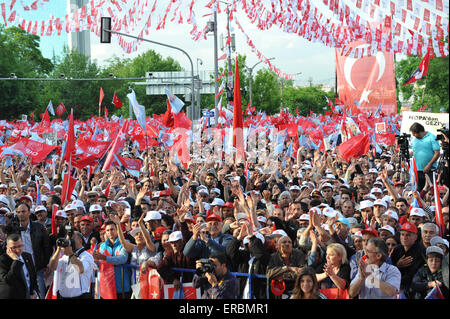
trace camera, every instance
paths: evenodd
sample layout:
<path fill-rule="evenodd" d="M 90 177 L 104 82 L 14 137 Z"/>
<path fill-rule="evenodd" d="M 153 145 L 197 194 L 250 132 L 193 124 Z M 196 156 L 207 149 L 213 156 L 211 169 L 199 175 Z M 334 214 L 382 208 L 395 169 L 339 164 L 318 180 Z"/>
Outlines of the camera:
<path fill-rule="evenodd" d="M 64 248 L 70 246 L 74 249 L 75 245 L 75 244 L 72 238 L 71 238 L 75 230 L 75 228 L 74 227 L 70 225 L 66 225 L 64 228 L 64 231 L 60 234 L 62 237 L 56 239 L 56 246 Z M 70 238 L 65 238 L 68 237 Z"/>
<path fill-rule="evenodd" d="M 198 261 L 202 264 L 201 267 L 197 268 L 196 269 L 196 274 L 200 277 L 205 277 L 203 276 L 207 273 L 211 273 L 213 272 L 215 268 L 215 264 L 209 259 L 205 259 L 201 259 Z"/>
<path fill-rule="evenodd" d="M 444 134 L 447 138 L 448 140 L 449 136 L 449 130 L 444 128 L 440 129 L 437 129 L 438 132 L 443 133 L 438 135 L 437 134 L 436 140 L 440 141 L 444 141 Z"/>
<path fill-rule="evenodd" d="M 72 242 L 72 240 L 67 238 L 58 238 L 56 241 L 56 246 L 64 248 L 71 246 Z"/>

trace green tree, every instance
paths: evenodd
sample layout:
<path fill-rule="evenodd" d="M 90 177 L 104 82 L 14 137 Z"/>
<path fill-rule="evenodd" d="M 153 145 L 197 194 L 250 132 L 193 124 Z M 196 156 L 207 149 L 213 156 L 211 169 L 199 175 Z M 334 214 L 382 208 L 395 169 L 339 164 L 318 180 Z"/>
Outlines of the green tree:
<path fill-rule="evenodd" d="M 295 87 L 291 86 L 284 89 L 283 96 L 283 102 L 285 106 L 289 108 L 289 109 L 292 114 L 296 114 L 297 108 L 300 115 L 305 116 L 309 115 L 311 111 L 317 114 L 322 114 L 325 110 L 329 110 L 329 106 L 327 105 L 325 95 L 332 101 L 334 97 L 334 91 L 327 92 L 323 91 L 319 86 L 312 85 L 307 87 Z"/>
<path fill-rule="evenodd" d="M 268 69 L 259 69 L 253 83 L 253 101 L 254 107 L 258 110 L 262 110 L 271 115 L 280 112 L 281 97 L 280 82 L 279 84 L 278 76 L 272 71 Z"/>
<path fill-rule="evenodd" d="M 395 69 L 396 77 L 398 80 L 398 89 L 403 95 L 403 100 L 413 99 L 412 106 L 412 110 L 416 110 L 423 105 L 427 105 L 431 108 L 432 112 L 439 113 L 441 108 L 443 108 L 448 111 L 449 105 L 449 98 L 448 94 L 449 88 L 449 57 L 443 57 L 430 59 L 429 63 L 428 74 L 420 80 L 412 84 L 404 85 L 403 84 L 410 76 L 420 64 L 421 58 L 416 56 L 411 56 L 395 63 Z"/>
<path fill-rule="evenodd" d="M 100 81 L 81 81 L 69 80 L 72 78 L 76 79 L 83 78 L 87 79 L 98 78 L 100 74 L 100 69 L 95 62 L 91 61 L 90 58 L 76 51 L 70 51 L 66 46 L 61 56 L 56 58 L 56 64 L 54 69 L 49 78 L 60 78 L 63 74 L 67 80 L 65 81 L 49 81 L 45 83 L 40 98 L 41 104 L 34 109 L 43 113 L 50 99 L 55 109 L 62 101 L 68 112 L 61 117 L 65 118 L 70 113 L 70 109 L 73 108 L 75 117 L 84 120 L 93 115 L 98 115 L 98 105 L 101 85 Z"/>
<path fill-rule="evenodd" d="M 166 96 L 164 95 L 157 96 L 153 95 L 146 95 L 146 90 L 145 86 L 133 86 L 132 83 L 138 81 L 104 81 L 103 86 L 105 94 L 104 105 L 106 105 L 112 114 L 128 116 L 129 112 L 128 105 L 128 100 L 126 96 L 130 91 L 131 86 L 136 94 L 137 100 L 140 104 L 145 106 L 147 115 L 164 113 L 167 109 Z M 179 63 L 170 57 L 164 58 L 154 50 L 149 50 L 144 53 L 139 55 L 133 59 L 127 58 L 123 59 L 116 57 L 108 60 L 108 65 L 101 71 L 101 77 L 108 77 L 110 73 L 119 78 L 126 78 L 145 77 L 145 72 L 156 72 L 181 71 L 182 69 Z M 113 97 L 115 91 L 123 103 L 122 109 L 116 109 L 111 103 Z M 179 99 L 184 99 L 180 95 Z"/>
<path fill-rule="evenodd" d="M 9 77 L 12 72 L 19 78 L 39 78 L 47 75 L 52 71 L 53 67 L 51 60 L 43 57 L 39 49 L 39 37 L 34 35 L 29 34 L 17 27 L 3 28 L 5 27 L 0 25 L 0 77 Z M 42 83 L 35 81 L 0 81 L 0 110 L 4 119 L 16 119 L 20 117 L 20 114 L 30 114 L 33 107 L 39 104 L 39 94 L 42 87 Z"/>

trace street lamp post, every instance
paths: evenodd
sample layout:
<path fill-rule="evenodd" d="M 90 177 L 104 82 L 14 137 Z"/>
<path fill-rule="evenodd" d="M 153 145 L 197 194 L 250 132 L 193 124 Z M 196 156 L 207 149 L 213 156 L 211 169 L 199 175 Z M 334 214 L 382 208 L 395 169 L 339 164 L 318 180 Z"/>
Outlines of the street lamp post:
<path fill-rule="evenodd" d="M 115 31 L 109 29 L 110 27 L 110 22 L 107 24 L 103 25 L 103 21 L 102 22 L 102 31 L 101 29 L 102 37 L 104 34 L 111 33 L 121 35 L 127 37 L 133 38 L 138 40 L 148 42 L 167 47 L 178 50 L 185 54 L 188 58 L 191 66 L 191 76 L 192 80 L 191 87 L 191 99 L 192 119 L 194 119 L 196 113 L 200 114 L 200 112 L 195 112 L 195 95 L 194 82 L 195 78 L 194 73 L 194 68 L 192 60 L 188 53 L 184 50 L 180 48 L 170 45 L 139 37 L 134 36 L 127 34 Z M 102 17 L 102 20 L 105 19 L 111 19 Z M 106 42 L 100 41 L 104 44 Z M 110 35 L 109 37 L 109 42 L 110 40 Z"/>
<path fill-rule="evenodd" d="M 249 70 L 249 95 L 250 105 L 253 106 L 252 99 L 252 73 L 255 67 L 263 61 L 260 61 L 258 62 L 250 68 L 249 67 L 245 67 Z M 267 61 L 275 59 L 275 57 L 273 57 L 268 59 L 267 60 Z"/>

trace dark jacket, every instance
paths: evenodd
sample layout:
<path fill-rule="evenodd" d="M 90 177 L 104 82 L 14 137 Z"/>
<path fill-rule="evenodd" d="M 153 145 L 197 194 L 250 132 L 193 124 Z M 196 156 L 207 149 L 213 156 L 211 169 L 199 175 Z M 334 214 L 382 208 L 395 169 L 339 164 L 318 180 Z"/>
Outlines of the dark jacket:
<path fill-rule="evenodd" d="M 183 272 L 183 273 L 172 270 L 172 268 L 176 268 L 195 269 L 195 260 L 186 256 L 180 252 L 175 255 L 173 251 L 169 251 L 163 259 L 157 268 L 158 273 L 161 275 L 165 282 L 172 283 L 175 278 L 179 280 L 182 275 L 183 277 L 183 282 L 188 282 L 192 281 L 193 274 L 189 272 Z"/>
<path fill-rule="evenodd" d="M 300 249 L 293 248 L 290 256 L 289 265 L 286 265 L 279 251 L 275 252 L 276 253 L 271 254 L 267 268 L 267 274 L 275 270 L 280 269 L 287 266 L 294 267 L 303 267 L 307 265 L 306 255 Z M 294 287 L 296 276 L 297 275 L 290 270 L 288 276 L 284 275 L 284 279 L 286 287 L 285 291 L 289 294 Z M 269 298 L 274 298 L 278 299 L 281 297 L 275 297 L 271 292 Z M 274 278 L 269 278 L 268 277 L 269 281 Z"/>
<path fill-rule="evenodd" d="M 238 282 L 235 276 L 228 270 L 223 278 L 218 278 L 219 281 L 217 287 L 212 287 L 207 280 L 206 277 L 199 277 L 196 275 L 194 275 L 193 282 L 193 286 L 196 288 L 200 288 L 203 292 L 202 299 L 236 299 L 238 296 Z"/>
<path fill-rule="evenodd" d="M 209 238 L 208 242 L 205 242 L 199 238 L 195 241 L 191 237 L 186 244 L 183 251 L 183 254 L 188 257 L 198 259 L 205 258 L 209 258 L 210 255 L 214 253 L 225 253 L 226 247 L 231 241 L 233 238 L 233 236 L 229 234 L 220 234 L 216 240 Z"/>
<path fill-rule="evenodd" d="M 249 250 L 240 249 L 241 241 L 234 237 L 226 249 L 226 253 L 231 263 L 231 270 L 242 273 L 249 273 L 250 269 L 250 274 L 258 274 L 265 275 L 267 266 L 270 258 L 270 254 L 261 241 L 261 240 L 254 236 L 249 239 L 250 243 Z M 258 278 L 252 278 L 252 295 L 257 299 L 267 299 L 266 288 L 266 279 Z M 247 277 L 238 277 L 239 289 L 239 299 L 243 298 L 244 289 L 247 281 Z M 252 263 L 251 270 L 249 267 L 249 261 L 253 255 L 255 258 Z"/>
<path fill-rule="evenodd" d="M 442 269 L 440 269 L 434 273 L 431 272 L 427 265 L 423 265 L 414 276 L 411 285 L 412 295 L 416 299 L 424 299 L 429 292 L 434 288 L 428 288 L 428 283 L 434 281 L 438 281 L 442 283 L 443 279 Z M 445 298 L 448 298 L 448 289 L 443 284 L 440 289 Z"/>
<path fill-rule="evenodd" d="M 405 295 L 408 299 L 412 298 L 410 288 L 413 277 L 417 272 L 425 263 L 425 248 L 422 243 L 416 242 L 406 253 L 403 245 L 397 245 L 394 249 L 391 255 L 392 262 L 395 267 L 402 256 L 410 256 L 414 259 L 411 265 L 407 267 L 398 267 L 401 273 L 401 290 L 404 291 Z"/>
<path fill-rule="evenodd" d="M 30 277 L 30 288 L 28 292 L 27 289 L 26 280 L 23 271 L 23 262 L 19 261 L 15 261 L 9 257 L 6 253 L 0 256 L 0 299 L 26 299 L 34 292 L 38 293 L 37 277 L 31 254 L 23 252 L 22 255 Z"/>
<path fill-rule="evenodd" d="M 36 271 L 39 271 L 47 266 L 49 262 L 52 252 L 52 248 L 50 244 L 50 239 L 45 227 L 41 223 L 37 222 L 30 221 L 30 230 L 33 252 L 34 259 L 34 263 Z"/>

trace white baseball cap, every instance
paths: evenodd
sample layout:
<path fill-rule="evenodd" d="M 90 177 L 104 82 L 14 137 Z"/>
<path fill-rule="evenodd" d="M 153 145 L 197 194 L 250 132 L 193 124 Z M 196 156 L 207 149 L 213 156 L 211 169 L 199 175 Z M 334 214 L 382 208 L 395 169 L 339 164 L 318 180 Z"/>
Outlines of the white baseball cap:
<path fill-rule="evenodd" d="M 370 208 L 374 206 L 374 203 L 372 201 L 368 200 L 364 200 L 360 202 L 360 210 L 367 208 Z"/>
<path fill-rule="evenodd" d="M 332 207 L 327 207 L 322 210 L 324 216 L 325 215 L 327 217 L 331 218 L 336 217 L 337 213 Z"/>
<path fill-rule="evenodd" d="M 169 236 L 168 242 L 175 242 L 183 239 L 181 231 L 174 231 L 176 232 L 172 232 Z"/>
<path fill-rule="evenodd" d="M 90 206 L 89 211 L 89 212 L 98 211 L 102 211 L 102 207 L 101 206 L 97 204 L 94 204 Z"/>
<path fill-rule="evenodd" d="M 320 208 L 318 207 L 313 207 L 308 211 L 313 211 L 317 213 L 318 215 L 322 215 L 322 212 Z"/>
<path fill-rule="evenodd" d="M 389 225 L 386 225 L 382 227 L 379 230 L 380 233 L 383 230 L 389 231 L 392 235 L 395 235 L 395 231 L 393 227 Z"/>
<path fill-rule="evenodd" d="M 66 210 L 66 212 L 70 210 L 75 210 L 78 208 L 74 205 L 69 203 L 64 209 L 65 212 Z"/>
<path fill-rule="evenodd" d="M 433 246 L 437 246 L 437 244 L 442 244 L 449 248 L 449 242 L 445 239 L 439 236 L 435 236 L 430 240 L 430 244 Z"/>
<path fill-rule="evenodd" d="M 264 235 L 260 234 L 262 233 L 257 232 L 253 234 L 258 238 L 258 240 L 259 238 L 264 245 L 265 240 Z M 249 235 L 244 238 L 243 243 L 245 245 L 249 243 L 249 239 L 250 235 Z"/>
<path fill-rule="evenodd" d="M 45 206 L 39 205 L 37 207 L 36 205 L 34 212 L 37 213 L 35 212 L 46 211 L 47 213 L 47 210 Z"/>
<path fill-rule="evenodd" d="M 398 220 L 398 215 L 395 211 L 391 210 L 389 210 L 385 212 L 382 216 L 387 216 L 396 220 L 397 222 Z"/>
<path fill-rule="evenodd" d="M 67 218 L 67 215 L 65 211 L 63 210 L 59 210 L 55 213 L 55 217 L 58 217 Z"/>
<path fill-rule="evenodd" d="M 298 220 L 310 221 L 308 220 L 310 220 L 310 216 L 307 214 L 302 214 Z"/>
<path fill-rule="evenodd" d="M 225 204 L 225 202 L 220 198 L 214 198 L 214 199 L 210 205 L 211 206 L 224 206 Z"/>
<path fill-rule="evenodd" d="M 262 217 L 261 215 L 257 217 L 257 220 L 261 223 L 262 223 L 266 224 L 267 222 L 267 218 L 263 216 Z"/>
<path fill-rule="evenodd" d="M 376 188 L 372 188 L 370 193 L 372 194 L 377 193 L 383 194 L 381 193 L 383 193 L 382 189 L 375 187 Z"/>
<path fill-rule="evenodd" d="M 284 236 L 288 236 L 286 232 L 285 231 L 281 229 L 276 229 L 278 230 L 273 231 L 271 235 L 268 237 L 272 238 L 280 236 L 280 237 Z"/>
<path fill-rule="evenodd" d="M 144 221 L 157 220 L 161 220 L 162 216 L 161 215 L 158 211 L 148 211 L 145 218 L 144 217 Z"/>
<path fill-rule="evenodd" d="M 378 172 L 379 171 L 375 168 L 370 168 L 369 171 L 369 173 L 373 173 L 377 174 Z"/>
<path fill-rule="evenodd" d="M 327 187 L 332 188 L 334 187 L 329 183 L 325 183 L 321 186 L 320 190 L 322 190 Z"/>
<path fill-rule="evenodd" d="M 414 216 L 425 217 L 426 215 L 425 211 L 421 208 L 416 207 L 411 209 L 410 216 Z"/>
<path fill-rule="evenodd" d="M 216 194 L 220 195 L 221 193 L 220 189 L 216 188 L 212 188 L 211 191 L 211 192 L 215 192 Z"/>
<path fill-rule="evenodd" d="M 377 198 L 372 194 L 370 193 L 366 195 L 362 198 L 365 200 L 368 200 L 375 201 Z"/>
<path fill-rule="evenodd" d="M 382 206 L 386 208 L 387 208 L 387 205 L 385 201 L 381 199 L 377 199 L 373 204 L 374 206 L 379 205 L 377 206 Z"/>
<path fill-rule="evenodd" d="M 301 190 L 299 186 L 297 185 L 292 185 L 289 189 L 290 191 L 295 190 L 300 191 Z"/>

